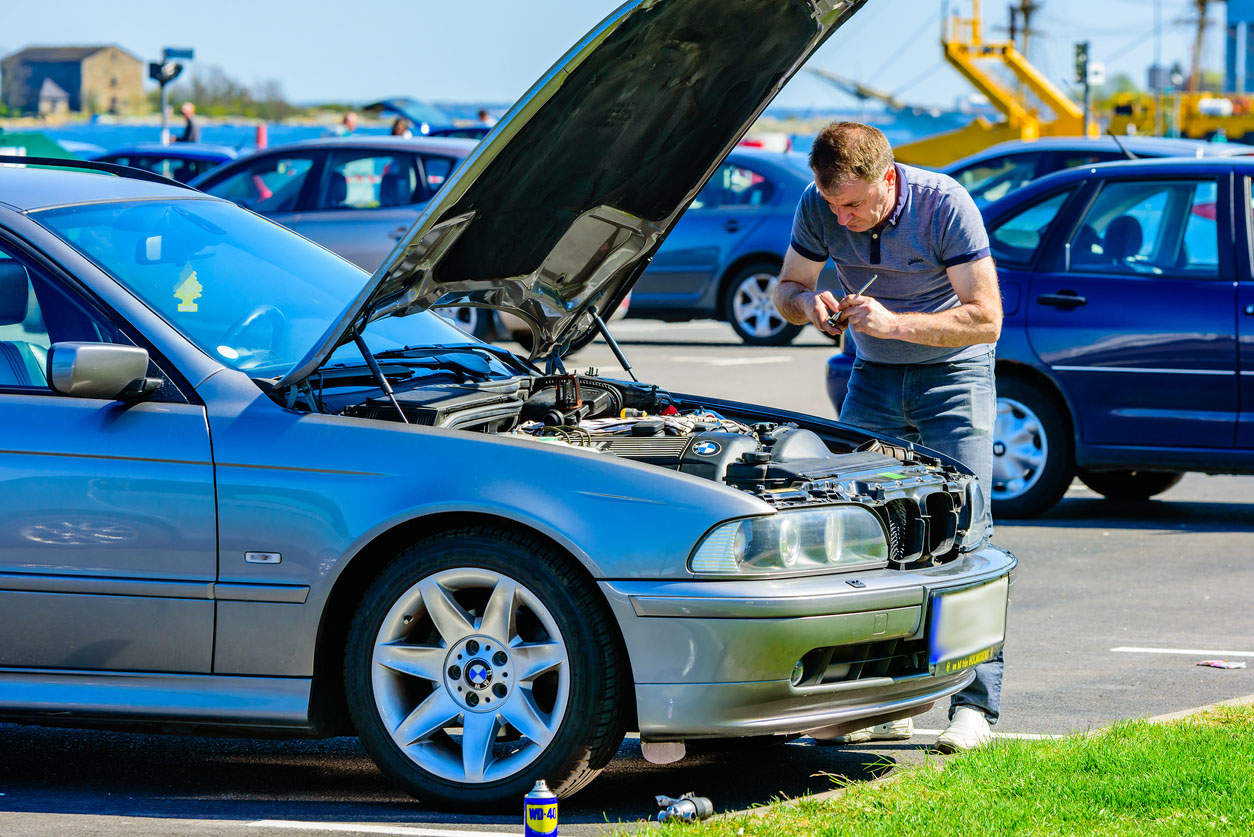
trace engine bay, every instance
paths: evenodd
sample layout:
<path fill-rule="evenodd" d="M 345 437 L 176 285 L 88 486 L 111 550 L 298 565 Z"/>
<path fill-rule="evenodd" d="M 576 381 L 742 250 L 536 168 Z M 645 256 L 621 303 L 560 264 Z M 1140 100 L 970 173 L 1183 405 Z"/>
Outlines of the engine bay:
<path fill-rule="evenodd" d="M 653 385 L 605 378 L 590 369 L 586 374 L 522 375 L 500 379 L 450 375 L 391 393 L 360 398 L 310 396 L 325 411 L 366 418 L 407 422 L 413 424 L 527 438 L 543 443 L 579 447 L 719 482 L 754 495 L 776 508 L 854 502 L 871 506 L 881 518 L 889 535 L 891 560 L 895 565 L 913 567 L 953 559 L 963 545 L 972 516 L 971 477 L 912 447 L 864 436 L 856 443 L 785 421 L 772 421 L 684 401 Z"/>

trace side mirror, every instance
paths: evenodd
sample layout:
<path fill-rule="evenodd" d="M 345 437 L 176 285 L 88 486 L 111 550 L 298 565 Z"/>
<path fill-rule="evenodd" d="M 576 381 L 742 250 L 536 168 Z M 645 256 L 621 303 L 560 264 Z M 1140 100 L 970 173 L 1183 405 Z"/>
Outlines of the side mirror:
<path fill-rule="evenodd" d="M 149 360 L 145 349 L 111 343 L 63 342 L 53 344 L 49 350 L 47 361 L 47 377 L 52 389 L 63 395 L 87 398 L 116 399 L 142 397 L 160 388 L 161 380 L 146 378 Z"/>

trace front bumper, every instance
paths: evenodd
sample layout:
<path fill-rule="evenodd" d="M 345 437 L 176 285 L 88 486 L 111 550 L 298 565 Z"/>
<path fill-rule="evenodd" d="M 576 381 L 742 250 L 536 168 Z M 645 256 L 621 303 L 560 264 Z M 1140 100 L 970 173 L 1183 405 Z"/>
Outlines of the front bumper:
<path fill-rule="evenodd" d="M 698 738 L 800 733 L 886 715 L 903 715 L 963 689 L 974 677 L 971 667 L 941 674 L 943 667 L 843 680 L 806 677 L 799 686 L 790 679 L 799 660 L 815 659 L 816 649 L 836 649 L 836 657 L 848 648 L 920 647 L 928 641 L 929 607 L 933 593 L 984 584 L 1010 575 L 1017 562 L 1013 555 L 997 547 L 988 544 L 945 565 L 918 570 L 883 570 L 788 579 L 667 582 L 607 581 L 600 584 L 623 632 L 634 674 L 639 730 L 644 740 L 660 741 Z"/>

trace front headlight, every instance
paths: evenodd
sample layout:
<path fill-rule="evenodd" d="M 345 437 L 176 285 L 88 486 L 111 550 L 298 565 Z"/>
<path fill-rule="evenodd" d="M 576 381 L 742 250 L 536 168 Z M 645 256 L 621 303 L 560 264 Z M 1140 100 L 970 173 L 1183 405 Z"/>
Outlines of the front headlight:
<path fill-rule="evenodd" d="M 783 511 L 773 515 L 733 521 L 717 527 L 704 537 L 692 554 L 688 565 L 693 573 L 726 575 L 778 573 L 861 567 L 886 564 L 888 555 L 887 539 L 879 518 L 865 507 L 849 505 L 799 511 Z"/>

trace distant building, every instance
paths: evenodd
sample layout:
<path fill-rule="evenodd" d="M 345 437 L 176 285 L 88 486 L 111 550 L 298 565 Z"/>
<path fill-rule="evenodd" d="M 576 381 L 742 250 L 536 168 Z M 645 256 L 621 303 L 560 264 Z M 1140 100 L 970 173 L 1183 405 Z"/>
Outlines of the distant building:
<path fill-rule="evenodd" d="M 64 108 L 70 111 L 122 113 L 142 110 L 144 106 L 143 82 L 145 66 L 139 59 L 116 46 L 88 46 L 84 47 L 30 47 L 0 60 L 0 98 L 9 109 L 29 113 L 55 113 Z"/>

